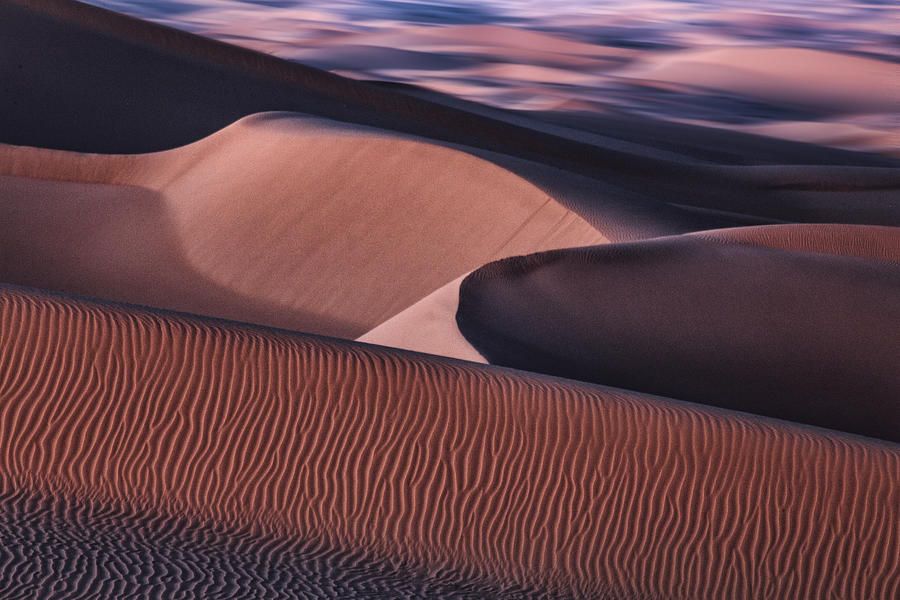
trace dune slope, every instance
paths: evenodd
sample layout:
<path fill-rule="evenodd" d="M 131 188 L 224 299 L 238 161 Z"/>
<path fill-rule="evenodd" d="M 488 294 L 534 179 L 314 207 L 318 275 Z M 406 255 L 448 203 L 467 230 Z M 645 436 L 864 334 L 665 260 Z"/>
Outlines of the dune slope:
<path fill-rule="evenodd" d="M 744 228 L 590 248 L 555 251 L 500 261 L 477 270 L 462 282 L 457 322 L 465 337 L 492 363 L 602 383 L 900 441 L 900 338 L 896 335 L 900 314 L 900 229 L 818 225 Z"/>
<path fill-rule="evenodd" d="M 269 113 L 247 118 L 197 143 L 167 152 L 142 155 L 92 155 L 10 146 L 0 146 L 0 226 L 0 281 L 343 337 L 357 337 L 454 279 L 488 261 L 526 252 L 607 241 L 594 227 L 516 174 L 467 153 L 387 132 L 286 113 Z"/>
<path fill-rule="evenodd" d="M 607 136 L 586 136 L 553 129 L 519 114 L 473 110 L 462 105 L 415 97 L 395 89 L 350 80 L 311 68 L 66 0 L 10 0 L 0 5 L 0 51 L 6 59 L 0 65 L 0 80 L 9 93 L 0 94 L 0 142 L 90 152 L 142 152 L 164 150 L 200 139 L 252 113 L 289 110 L 411 134 L 539 162 L 604 182 L 602 193 L 595 201 L 624 200 L 674 214 L 673 220 L 693 218 L 694 227 L 665 234 L 739 224 L 802 221 L 900 225 L 900 209 L 895 201 L 900 187 L 895 161 L 878 157 L 863 158 L 824 152 L 822 162 L 857 166 L 824 170 L 814 167 L 816 152 L 771 151 L 771 155 L 803 155 L 805 165 L 776 165 L 748 172 L 742 167 L 726 168 L 671 147 L 671 139 L 653 142 L 654 121 L 636 121 L 634 126 L 644 132 L 624 141 Z M 745 136 L 729 146 L 736 154 L 725 161 L 741 164 Z M 579 209 L 582 215 L 591 212 L 590 202 Z M 658 143 L 670 148 L 661 154 Z M 682 138 L 691 139 L 690 128 Z"/>
<path fill-rule="evenodd" d="M 105 514 L 154 514 L 155 529 L 174 532 L 184 519 L 223 532 L 244 531 L 241 544 L 256 547 L 259 539 L 298 540 L 415 566 L 434 576 L 461 571 L 508 589 L 517 585 L 584 597 L 751 598 L 805 597 L 890 598 L 899 591 L 897 511 L 900 458 L 896 445 L 622 391 L 266 329 L 84 300 L 5 286 L 0 299 L 0 403 L 0 479 L 3 501 L 18 505 L 13 519 L 32 520 L 27 504 L 46 497 L 88 509 L 52 512 L 53 519 L 72 519 L 110 505 Z M 18 561 L 20 573 L 35 573 L 39 560 Z M 86 586 L 94 567 L 88 560 L 80 566 Z"/>

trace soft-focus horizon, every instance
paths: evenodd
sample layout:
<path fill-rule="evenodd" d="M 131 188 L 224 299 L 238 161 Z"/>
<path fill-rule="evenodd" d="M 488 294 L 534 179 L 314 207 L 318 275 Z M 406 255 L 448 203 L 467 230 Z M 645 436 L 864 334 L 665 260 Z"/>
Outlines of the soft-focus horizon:
<path fill-rule="evenodd" d="M 620 0 L 610 1 L 560 0 L 454 0 L 338 0 L 326 3 L 298 0 L 89 0 L 89 3 L 206 35 L 221 36 L 236 28 L 253 26 L 254 35 L 263 41 L 300 41 L 328 31 L 307 29 L 310 23 L 356 31 L 376 31 L 406 24 L 427 25 L 503 25 L 550 32 L 587 42 L 638 47 L 691 47 L 698 44 L 783 45 L 900 56 L 900 36 L 897 32 L 897 8 L 888 0 L 856 0 L 823 4 L 812 0 L 761 0 L 751 4 L 736 0 Z"/>
<path fill-rule="evenodd" d="M 756 2 L 751 8 L 735 0 L 628 0 L 624 2 L 588 2 L 573 0 L 468 2 L 464 1 L 342 0 L 323 4 L 301 0 L 92 0 L 93 4 L 358 79 L 408 84 L 495 107 L 541 112 L 634 115 L 735 130 L 850 149 L 896 154 L 898 145 L 897 107 L 900 51 L 896 8 L 881 0 L 822 3 L 805 0 Z"/>

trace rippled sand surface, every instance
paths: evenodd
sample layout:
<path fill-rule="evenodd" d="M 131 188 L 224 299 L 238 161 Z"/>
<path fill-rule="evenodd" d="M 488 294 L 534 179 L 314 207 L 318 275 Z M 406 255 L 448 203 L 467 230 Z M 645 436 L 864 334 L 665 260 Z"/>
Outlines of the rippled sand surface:
<path fill-rule="evenodd" d="M 864 10 L 847 36 L 810 33 L 804 46 L 686 44 L 688 29 L 670 29 L 649 46 L 586 38 L 559 3 L 554 14 L 528 14 L 528 23 L 558 24 L 538 31 L 496 16 L 505 6 L 430 4 L 412 19 L 409 3 L 339 4 L 317 10 L 294 1 L 129 3 L 133 10 L 160 20 L 232 24 L 251 48 L 261 39 L 308 55 L 299 63 L 68 0 L 0 1 L 0 473 L 0 598 L 586 598 L 630 599 L 806 598 L 895 599 L 900 593 L 900 367 L 896 331 L 900 322 L 900 163 L 896 158 L 737 132 L 759 120 L 716 129 L 634 107 L 647 93 L 685 95 L 710 124 L 709 97 L 731 115 L 735 98 L 764 97 L 781 111 L 818 115 L 788 126 L 828 140 L 819 125 L 840 121 L 842 133 L 859 140 L 847 116 L 890 112 L 891 56 L 872 50 L 884 41 Z M 523 97 L 485 97 L 486 84 L 565 100 L 548 110 L 511 110 Z M 610 91 L 595 79 L 642 81 L 625 104 L 576 96 Z M 467 98 L 437 92 L 421 73 L 442 73 Z M 360 71 L 351 79 L 304 63 L 354 64 Z M 302 13 L 309 27 L 284 38 L 272 32 Z M 824 59 L 847 85 L 837 86 L 814 72 Z M 699 3 L 661 3 L 658 10 L 701 10 Z M 787 126 L 780 111 L 765 127 Z M 356 13 L 353 27 L 332 22 Z"/>
<path fill-rule="evenodd" d="M 47 593 L 59 578 L 82 581 L 74 587 L 83 598 L 109 579 L 135 596 L 170 585 L 193 595 L 209 588 L 212 571 L 238 581 L 223 596 L 279 584 L 280 596 L 337 596 L 340 589 L 416 597 L 416 578 L 447 597 L 496 592 L 509 597 L 546 593 L 591 597 L 892 597 L 900 584 L 896 560 L 899 454 L 895 445 L 627 392 L 337 341 L 77 299 L 8 286 L 0 290 L 0 366 L 6 374 L 0 386 L 0 504 L 6 522 L 0 532 L 9 557 L 5 571 L 4 594 Z M 17 530 L 28 540 L 51 530 L 61 537 L 25 548 Z M 122 547 L 133 549 L 131 560 L 121 556 L 112 563 L 97 559 Z M 103 576 L 83 572 L 83 564 L 98 564 Z"/>

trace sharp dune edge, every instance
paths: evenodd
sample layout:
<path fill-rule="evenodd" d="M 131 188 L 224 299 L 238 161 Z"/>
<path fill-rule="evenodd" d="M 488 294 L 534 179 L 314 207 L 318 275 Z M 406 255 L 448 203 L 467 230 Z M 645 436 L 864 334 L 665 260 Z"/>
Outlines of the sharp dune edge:
<path fill-rule="evenodd" d="M 109 506 L 100 518 L 145 511 L 167 531 L 177 531 L 172 518 L 245 532 L 243 545 L 285 537 L 333 548 L 336 559 L 354 552 L 388 555 L 438 572 L 466 572 L 485 580 L 589 597 L 744 598 L 892 598 L 900 591 L 898 517 L 900 458 L 896 445 L 617 390 L 265 329 L 82 300 L 6 286 L 0 296 L 0 419 L 3 498 L 31 516 L 44 495 L 77 505 Z"/>
<path fill-rule="evenodd" d="M 632 243 L 553 251 L 494 262 L 473 272 L 461 284 L 457 321 L 464 336 L 492 363 L 639 390 L 893 440 L 900 441 L 900 342 L 894 324 L 900 323 L 900 228 L 838 225 L 784 225 L 712 231 Z"/>
<path fill-rule="evenodd" d="M 356 339 L 362 342 L 482 363 L 487 362 L 464 337 L 456 325 L 456 316 L 459 299 L 459 288 L 465 276 L 462 276 L 440 288 L 405 310 Z"/>
<path fill-rule="evenodd" d="M 247 118 L 195 144 L 160 153 L 140 155 L 95 155 L 0 145 L 1 235 L 0 281 L 353 339 L 385 321 L 441 286 L 490 260 L 540 250 L 605 242 L 606 238 L 574 213 L 516 174 L 467 153 L 387 132 L 287 113 L 268 113 Z"/>

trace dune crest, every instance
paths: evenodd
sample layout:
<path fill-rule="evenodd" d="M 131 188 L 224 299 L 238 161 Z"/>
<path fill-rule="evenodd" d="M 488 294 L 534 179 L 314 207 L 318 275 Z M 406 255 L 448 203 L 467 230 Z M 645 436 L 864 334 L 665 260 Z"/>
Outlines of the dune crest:
<path fill-rule="evenodd" d="M 473 272 L 461 285 L 457 322 L 464 336 L 492 363 L 610 385 L 868 435 L 900 442 L 900 341 L 892 324 L 900 323 L 900 246 L 897 228 L 835 225 L 788 225 L 715 231 L 632 243 L 553 251 L 498 261 Z"/>
<path fill-rule="evenodd" d="M 269 113 L 246 118 L 214 135 L 182 148 L 145 155 L 94 155 L 9 146 L 0 147 L 1 188 L 5 255 L 0 281 L 342 337 L 355 338 L 403 310 L 447 282 L 493 259 L 537 250 L 604 242 L 606 238 L 573 212 L 518 175 L 470 154 L 401 135 L 288 113 Z"/>
<path fill-rule="evenodd" d="M 403 311 L 359 337 L 356 341 L 482 363 L 487 362 L 464 337 L 457 327 L 455 316 L 458 308 L 459 296 L 459 288 L 465 276 L 461 276 L 438 289 Z"/>
<path fill-rule="evenodd" d="M 753 598 L 764 597 L 888 598 L 899 590 L 897 510 L 900 457 L 896 445 L 623 391 L 365 346 L 4 286 L 0 292 L 0 370 L 0 481 L 4 499 L 13 491 L 49 495 L 62 501 L 159 514 L 163 524 L 179 519 L 215 525 L 217 532 L 246 528 L 246 545 L 263 536 L 288 537 L 422 565 L 436 573 L 465 572 L 495 581 L 586 597 Z"/>

